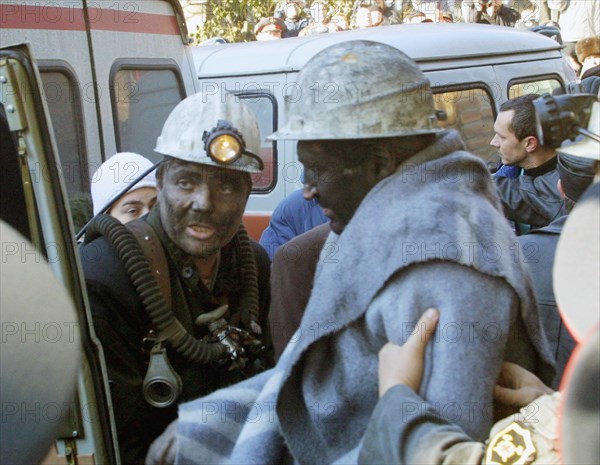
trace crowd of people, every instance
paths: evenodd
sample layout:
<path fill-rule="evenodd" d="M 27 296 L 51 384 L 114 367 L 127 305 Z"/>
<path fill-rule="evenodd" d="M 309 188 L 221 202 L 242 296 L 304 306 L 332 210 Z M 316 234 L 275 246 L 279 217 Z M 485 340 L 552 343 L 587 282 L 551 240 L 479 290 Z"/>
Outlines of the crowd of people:
<path fill-rule="evenodd" d="M 253 28 L 256 40 L 263 41 L 289 38 L 398 24 L 433 23 L 439 22 L 450 23 L 455 22 L 497 25 L 533 30 L 553 38 L 563 44 L 571 65 L 582 78 L 592 75 L 600 77 L 600 56 L 598 40 L 600 33 L 600 3 L 586 0 L 373 0 L 357 0 L 351 11 L 342 11 L 334 0 L 287 0 L 276 5 L 273 15 L 259 19 Z M 205 41 L 202 45 L 209 45 L 227 43 L 225 39 L 217 37 Z M 600 87 L 599 81 L 593 88 L 597 92 Z"/>
<path fill-rule="evenodd" d="M 335 1 L 319 0 L 310 2 L 305 0 L 288 0 L 277 5 L 273 16 L 262 18 L 256 25 L 254 30 L 257 40 L 268 40 L 390 25 L 439 22 L 455 22 L 478 23 L 523 28 L 529 28 L 539 26 L 548 26 L 560 29 L 563 40 L 569 48 L 568 52 L 574 52 L 575 43 L 585 37 L 600 34 L 600 8 L 597 3 L 584 0 L 567 1 L 563 0 L 366 0 L 357 0 L 350 12 L 341 11 Z"/>

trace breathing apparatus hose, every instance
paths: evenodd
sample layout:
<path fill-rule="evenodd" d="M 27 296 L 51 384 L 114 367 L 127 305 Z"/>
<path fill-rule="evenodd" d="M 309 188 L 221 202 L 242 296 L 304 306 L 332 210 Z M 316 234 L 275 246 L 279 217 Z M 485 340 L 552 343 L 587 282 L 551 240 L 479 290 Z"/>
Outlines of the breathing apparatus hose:
<path fill-rule="evenodd" d="M 257 267 L 251 245 L 249 236 L 245 228 L 242 224 L 237 232 L 239 244 L 242 279 L 243 286 L 240 298 L 240 308 L 242 309 L 241 320 L 242 325 L 252 331 L 251 322 L 260 323 L 259 318 L 259 297 L 258 286 Z"/>
<path fill-rule="evenodd" d="M 194 338 L 183 326 L 174 315 L 166 301 L 152 272 L 140 245 L 131 231 L 118 220 L 108 215 L 99 215 L 88 225 L 85 239 L 87 243 L 102 235 L 112 244 L 132 281 L 152 322 L 156 327 L 159 337 L 169 342 L 174 349 L 188 360 L 204 364 L 220 360 L 228 357 L 228 348 L 220 342 L 211 343 Z M 255 293 L 248 291 L 242 297 L 243 301 L 250 303 L 258 300 L 257 286 L 254 286 Z M 242 265 L 243 273 L 250 273 L 247 262 L 242 253 Z M 256 280 L 256 267 L 253 274 Z"/>

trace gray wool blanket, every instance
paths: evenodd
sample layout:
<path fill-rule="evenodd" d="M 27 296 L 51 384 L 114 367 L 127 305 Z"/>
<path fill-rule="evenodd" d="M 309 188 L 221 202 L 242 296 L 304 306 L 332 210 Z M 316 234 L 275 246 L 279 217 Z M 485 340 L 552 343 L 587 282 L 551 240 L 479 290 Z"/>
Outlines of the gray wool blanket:
<path fill-rule="evenodd" d="M 457 132 L 448 131 L 371 190 L 342 234 L 330 236 L 322 252 L 313 290 L 302 323 L 275 368 L 244 382 L 180 406 L 177 433 L 177 464 L 277 464 L 289 461 L 305 464 L 355 463 L 365 430 L 377 400 L 377 352 L 389 340 L 402 344 L 423 311 L 433 305 L 442 313 L 434 341 L 427 349 L 424 377 L 420 395 L 439 410 L 440 415 L 458 424 L 477 441 L 486 438 L 491 424 L 492 390 L 503 359 L 519 362 L 549 382 L 553 373 L 548 345 L 541 330 L 529 275 L 514 251 L 518 244 L 502 214 L 485 164 L 464 150 Z"/>

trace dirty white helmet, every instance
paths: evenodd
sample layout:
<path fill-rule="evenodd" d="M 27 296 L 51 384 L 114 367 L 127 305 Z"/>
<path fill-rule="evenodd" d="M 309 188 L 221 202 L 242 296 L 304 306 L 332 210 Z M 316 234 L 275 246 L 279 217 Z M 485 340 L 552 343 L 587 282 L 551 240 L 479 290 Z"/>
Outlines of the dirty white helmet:
<path fill-rule="evenodd" d="M 254 114 L 240 99 L 230 94 L 213 94 L 197 93 L 183 100 L 172 110 L 165 123 L 154 150 L 159 153 L 190 162 L 253 173 L 260 173 L 264 164 L 258 155 L 260 147 L 260 131 Z"/>
<path fill-rule="evenodd" d="M 310 59 L 298 75 L 299 97 L 286 101 L 288 119 L 287 124 L 269 138 L 276 140 L 311 140 L 356 139 L 395 137 L 435 133 L 442 131 L 439 125 L 429 82 L 413 60 L 399 50 L 389 45 L 370 41 L 358 40 L 335 44 L 323 50 Z"/>

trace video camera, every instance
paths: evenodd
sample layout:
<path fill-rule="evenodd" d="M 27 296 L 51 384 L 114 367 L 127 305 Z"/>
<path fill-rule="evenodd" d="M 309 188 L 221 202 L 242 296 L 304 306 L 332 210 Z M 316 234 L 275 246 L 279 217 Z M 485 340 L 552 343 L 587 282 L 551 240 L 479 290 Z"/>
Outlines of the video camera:
<path fill-rule="evenodd" d="M 600 121 L 600 103 L 597 97 L 591 94 L 570 94 L 555 96 L 545 94 L 533 101 L 536 114 L 536 127 L 537 137 L 541 144 L 555 148 L 561 147 L 562 152 L 599 159 L 600 155 L 592 156 L 592 154 L 598 154 L 600 139 L 599 131 Z"/>

